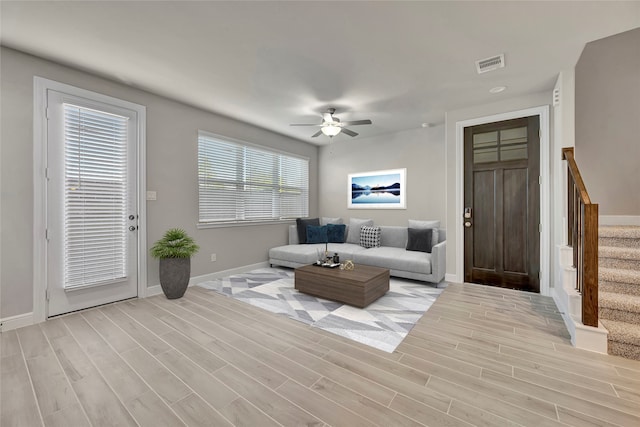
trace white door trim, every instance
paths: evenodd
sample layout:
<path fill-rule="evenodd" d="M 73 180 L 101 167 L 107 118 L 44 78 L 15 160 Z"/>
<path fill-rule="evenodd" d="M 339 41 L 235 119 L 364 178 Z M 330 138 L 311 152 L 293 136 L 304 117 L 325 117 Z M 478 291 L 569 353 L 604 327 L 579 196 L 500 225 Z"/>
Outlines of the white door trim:
<path fill-rule="evenodd" d="M 526 109 L 456 122 L 456 220 L 454 224 L 456 231 L 456 268 L 454 281 L 461 284 L 464 280 L 464 229 L 463 225 L 464 187 L 464 128 L 477 125 L 501 121 L 530 116 L 539 116 L 540 124 L 540 219 L 541 223 L 540 244 L 540 294 L 550 296 L 549 284 L 550 234 L 550 210 L 549 149 L 550 145 L 549 134 L 550 130 L 549 117 L 549 105 Z"/>
<path fill-rule="evenodd" d="M 47 250 L 46 243 L 47 199 L 46 183 L 47 151 L 47 122 L 46 118 L 47 90 L 53 90 L 120 106 L 136 111 L 138 115 L 138 125 L 137 132 L 138 144 L 137 163 L 138 223 L 138 245 L 137 249 L 138 267 L 138 297 L 142 298 L 146 296 L 147 282 L 147 269 L 146 188 L 146 107 L 144 106 L 40 77 L 34 75 L 34 91 L 33 130 L 34 134 L 33 153 L 33 192 L 34 196 L 33 217 L 33 322 L 37 323 L 47 320 Z"/>

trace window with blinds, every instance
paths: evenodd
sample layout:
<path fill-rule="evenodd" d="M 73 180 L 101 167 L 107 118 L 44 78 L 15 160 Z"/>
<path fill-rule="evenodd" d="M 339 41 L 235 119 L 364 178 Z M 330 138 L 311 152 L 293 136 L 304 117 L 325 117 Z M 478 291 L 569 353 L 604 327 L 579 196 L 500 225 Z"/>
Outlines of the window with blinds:
<path fill-rule="evenodd" d="M 69 104 L 64 104 L 64 136 L 65 140 L 64 167 L 64 289 L 70 289 L 104 284 L 123 280 L 127 275 L 127 132 L 128 118 Z"/>
<path fill-rule="evenodd" d="M 238 223 L 254 221 L 271 221 L 308 216 L 308 204 L 309 192 L 308 173 L 309 167 L 307 159 L 275 152 L 215 136 L 199 131 L 198 147 L 199 223 Z"/>

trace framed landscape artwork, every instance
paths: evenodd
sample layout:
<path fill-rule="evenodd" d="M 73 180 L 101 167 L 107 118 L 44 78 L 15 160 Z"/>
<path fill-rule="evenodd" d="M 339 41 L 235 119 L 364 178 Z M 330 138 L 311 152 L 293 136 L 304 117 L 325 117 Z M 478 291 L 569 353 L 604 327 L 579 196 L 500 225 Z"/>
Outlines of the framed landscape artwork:
<path fill-rule="evenodd" d="M 406 169 L 395 169 L 391 170 L 387 170 L 349 174 L 348 177 L 348 208 L 353 209 L 406 209 Z"/>

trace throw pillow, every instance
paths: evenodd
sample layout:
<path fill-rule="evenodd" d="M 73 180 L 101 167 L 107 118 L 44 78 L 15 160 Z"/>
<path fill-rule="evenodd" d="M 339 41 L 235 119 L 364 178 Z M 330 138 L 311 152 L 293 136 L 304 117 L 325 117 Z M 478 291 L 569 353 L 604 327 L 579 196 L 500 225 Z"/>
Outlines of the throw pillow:
<path fill-rule="evenodd" d="M 438 245 L 439 241 L 439 232 L 438 228 L 440 227 L 440 221 L 436 220 L 425 221 L 417 220 L 413 220 L 409 219 L 408 222 L 408 227 L 418 229 L 433 229 L 432 236 L 432 246 Z"/>
<path fill-rule="evenodd" d="M 320 222 L 321 225 L 336 224 L 342 224 L 344 223 L 342 218 L 338 217 L 321 217 Z"/>
<path fill-rule="evenodd" d="M 351 218 L 349 224 L 349 233 L 347 234 L 347 238 L 346 242 L 349 243 L 356 244 L 356 245 L 360 244 L 360 231 L 362 226 L 373 226 L 373 220 L 369 219 L 365 219 Z"/>
<path fill-rule="evenodd" d="M 422 228 L 418 229 L 414 228 L 408 228 L 408 241 L 406 249 L 410 251 L 418 251 L 422 252 L 431 253 L 432 249 L 432 229 Z"/>
<path fill-rule="evenodd" d="M 328 242 L 333 243 L 345 243 L 345 235 L 346 225 L 342 224 L 327 224 L 327 228 Z"/>
<path fill-rule="evenodd" d="M 366 226 L 362 226 L 360 232 L 360 245 L 365 248 L 372 248 L 380 246 L 380 227 Z"/>
<path fill-rule="evenodd" d="M 298 238 L 301 245 L 307 243 L 306 239 L 307 233 L 307 225 L 320 226 L 319 218 L 309 218 L 305 219 L 301 218 L 297 218 L 296 221 Z"/>
<path fill-rule="evenodd" d="M 327 226 L 320 226 L 308 225 L 307 228 L 306 239 L 307 244 L 324 243 L 328 242 L 327 235 Z"/>

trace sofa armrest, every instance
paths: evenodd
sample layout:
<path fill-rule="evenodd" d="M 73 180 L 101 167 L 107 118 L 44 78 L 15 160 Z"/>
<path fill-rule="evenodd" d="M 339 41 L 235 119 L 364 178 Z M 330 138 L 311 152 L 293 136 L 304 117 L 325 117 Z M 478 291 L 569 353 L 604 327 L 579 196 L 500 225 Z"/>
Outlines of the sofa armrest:
<path fill-rule="evenodd" d="M 443 241 L 432 247 L 431 257 L 431 261 L 432 275 L 434 279 L 434 283 L 438 283 L 444 279 L 446 268 L 446 241 Z"/>
<path fill-rule="evenodd" d="M 299 240 L 297 230 L 297 226 L 295 225 L 289 225 L 288 230 L 288 244 L 291 245 L 295 245 L 299 244 Z"/>

